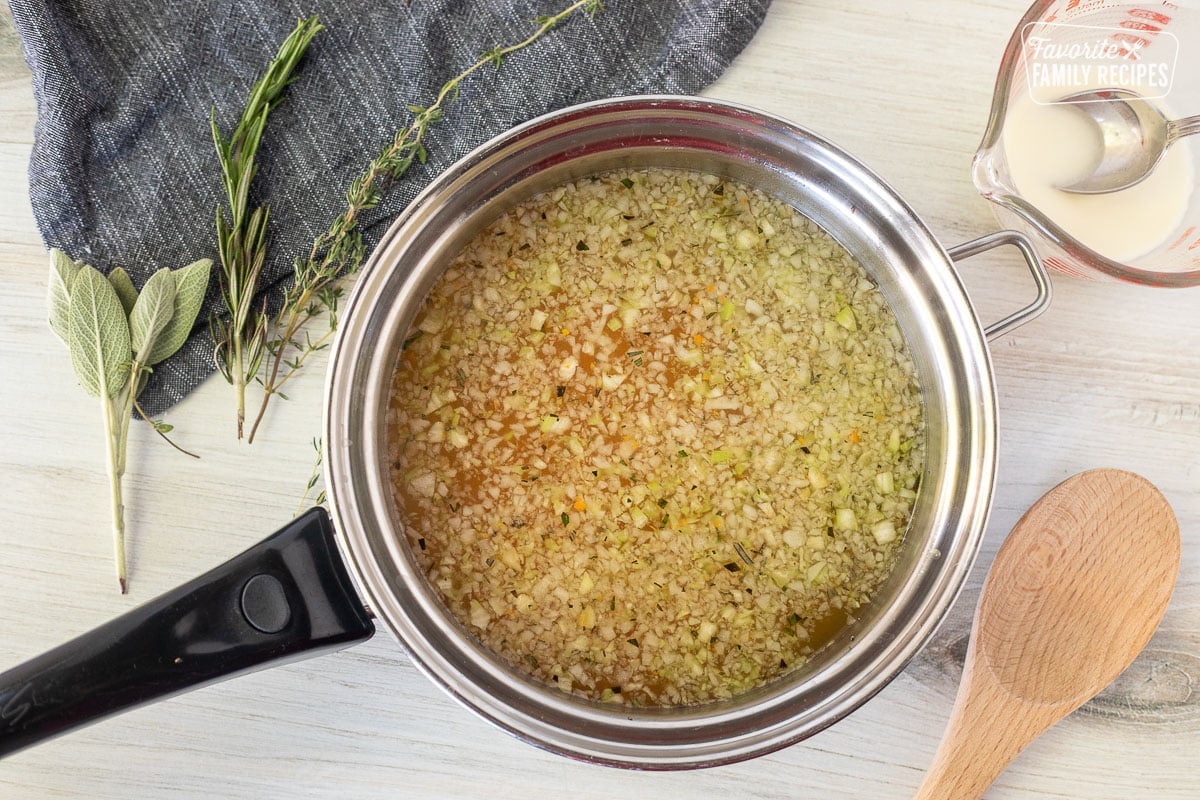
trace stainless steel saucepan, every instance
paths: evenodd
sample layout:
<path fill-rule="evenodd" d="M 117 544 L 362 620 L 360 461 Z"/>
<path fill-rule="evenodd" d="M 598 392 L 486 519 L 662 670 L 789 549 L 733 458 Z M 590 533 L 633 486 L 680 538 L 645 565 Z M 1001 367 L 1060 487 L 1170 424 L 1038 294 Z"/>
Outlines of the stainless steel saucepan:
<path fill-rule="evenodd" d="M 325 413 L 326 477 L 332 519 L 317 508 L 223 566 L 55 650 L 0 675 L 0 756 L 124 709 L 269 664 L 332 649 L 367 638 L 375 631 L 368 605 L 431 679 L 475 712 L 534 745 L 589 761 L 649 769 L 707 766 L 749 758 L 803 739 L 853 711 L 890 681 L 931 636 L 962 587 L 986 527 L 996 468 L 996 397 L 986 341 L 1037 315 L 1049 302 L 1050 284 L 1031 247 L 1018 233 L 1002 232 L 946 250 L 897 193 L 853 157 L 801 127 L 751 109 L 703 98 L 631 97 L 576 106 L 529 122 L 485 144 L 441 175 L 397 219 L 373 254 L 354 291 L 331 357 Z M 918 372 L 926 419 L 926 463 L 913 515 L 893 573 L 858 619 L 800 669 L 736 698 L 687 707 L 634 708 L 588 701 L 534 681 L 490 653 L 450 614 L 415 562 L 392 504 L 385 434 L 388 394 L 401 343 L 423 298 L 449 261 L 484 224 L 534 194 L 574 178 L 615 168 L 651 166 L 697 170 L 741 181 L 784 200 L 826 229 L 860 261 L 879 286 L 898 318 Z M 954 267 L 957 260 L 1006 242 L 1020 248 L 1039 289 L 1034 303 L 985 329 L 979 323 Z"/>

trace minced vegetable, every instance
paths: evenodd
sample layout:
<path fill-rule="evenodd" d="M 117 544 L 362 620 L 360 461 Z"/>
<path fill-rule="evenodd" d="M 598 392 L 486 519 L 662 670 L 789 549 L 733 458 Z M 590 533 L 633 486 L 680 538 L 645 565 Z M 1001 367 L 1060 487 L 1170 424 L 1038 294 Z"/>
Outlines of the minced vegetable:
<path fill-rule="evenodd" d="M 592 176 L 538 195 L 484 229 L 457 257 L 432 291 L 411 331 L 394 380 L 388 434 L 397 505 L 414 555 L 452 612 L 490 649 L 539 680 L 600 700 L 646 705 L 688 704 L 728 697 L 796 668 L 852 618 L 890 570 L 912 510 L 923 459 L 920 391 L 896 321 L 868 274 L 829 235 L 785 203 L 717 176 L 670 170 L 639 170 Z"/>

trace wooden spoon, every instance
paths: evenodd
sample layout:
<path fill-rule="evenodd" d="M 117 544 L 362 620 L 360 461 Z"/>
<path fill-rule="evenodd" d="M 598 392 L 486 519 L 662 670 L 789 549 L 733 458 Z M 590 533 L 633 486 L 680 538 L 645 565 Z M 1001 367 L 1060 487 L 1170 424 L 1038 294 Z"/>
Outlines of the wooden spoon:
<path fill-rule="evenodd" d="M 985 582 L 975 617 L 960 687 L 947 728 L 931 768 L 914 800 L 979 798 L 1016 755 L 1045 730 L 1101 691 L 1132 662 L 1149 640 L 1164 613 L 1179 570 L 1180 546 L 1178 523 L 1164 496 L 1145 479 L 1132 473 L 1106 469 L 1081 473 L 1055 487 L 1030 508 L 1002 545 Z"/>

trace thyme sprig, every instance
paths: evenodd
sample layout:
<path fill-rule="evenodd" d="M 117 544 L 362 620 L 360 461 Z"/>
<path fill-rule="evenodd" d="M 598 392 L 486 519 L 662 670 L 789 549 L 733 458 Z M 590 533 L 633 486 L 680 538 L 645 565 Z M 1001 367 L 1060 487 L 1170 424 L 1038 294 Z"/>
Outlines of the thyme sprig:
<path fill-rule="evenodd" d="M 405 174 L 414 162 L 424 165 L 428 156 L 425 140 L 429 130 L 443 119 L 446 107 L 456 101 L 462 83 L 481 68 L 491 65 L 499 69 L 506 56 L 528 47 L 572 15 L 581 12 L 593 17 L 603 9 L 600 0 L 577 0 L 558 13 L 535 19 L 536 29 L 524 40 L 490 50 L 446 82 L 428 106 L 410 105 L 411 120 L 350 185 L 346 193 L 346 207 L 325 232 L 316 237 L 306 257 L 295 260 L 293 284 L 286 291 L 281 309 L 270 322 L 271 338 L 265 345 L 267 352 L 261 404 L 247 438 L 252 442 L 273 396 L 287 397 L 280 390 L 302 367 L 308 356 L 325 348 L 337 325 L 338 305 L 344 290 L 335 282 L 359 269 L 366 254 L 360 228 L 361 214 L 377 206 L 391 186 Z M 329 328 L 316 337 L 302 332 L 306 324 L 321 313 L 328 313 Z"/>
<path fill-rule="evenodd" d="M 315 462 L 303 493 L 300 498 L 293 516 L 297 517 L 312 505 L 325 505 L 327 497 L 325 488 L 317 489 L 322 477 L 323 451 L 323 441 L 318 437 L 314 437 L 311 442 L 315 452 Z"/>
<path fill-rule="evenodd" d="M 269 206 L 250 207 L 249 194 L 258 166 L 255 159 L 269 113 L 282 99 L 283 92 L 293 79 L 295 69 L 311 41 L 323 28 L 315 15 L 301 20 L 282 44 L 267 69 L 254 85 L 240 121 L 228 139 L 223 138 L 213 110 L 210 120 L 212 135 L 220 163 L 228 209 L 218 207 L 216 211 L 216 232 L 220 264 L 219 283 L 229 319 L 210 318 L 210 329 L 214 342 L 214 363 L 225 379 L 235 387 L 237 407 L 237 437 L 242 439 L 245 414 L 245 389 L 259 371 L 266 343 L 268 320 L 265 308 L 253 308 L 258 281 L 265 262 Z"/>

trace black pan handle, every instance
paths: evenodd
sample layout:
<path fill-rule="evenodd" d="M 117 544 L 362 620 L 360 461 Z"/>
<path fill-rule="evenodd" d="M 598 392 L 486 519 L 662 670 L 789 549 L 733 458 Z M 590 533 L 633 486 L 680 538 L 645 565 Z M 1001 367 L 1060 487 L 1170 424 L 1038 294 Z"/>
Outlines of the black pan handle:
<path fill-rule="evenodd" d="M 323 509 L 315 508 L 232 560 L 122 616 L 0 675 L 0 757 L 119 712 L 267 665 L 314 655 L 370 638 L 375 628 L 354 588 L 338 552 L 330 519 Z"/>

